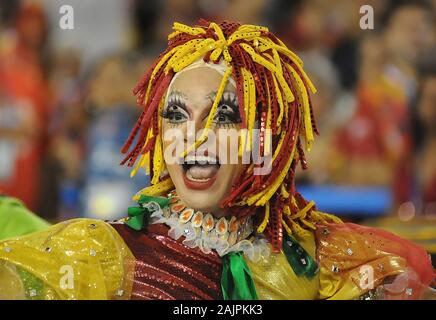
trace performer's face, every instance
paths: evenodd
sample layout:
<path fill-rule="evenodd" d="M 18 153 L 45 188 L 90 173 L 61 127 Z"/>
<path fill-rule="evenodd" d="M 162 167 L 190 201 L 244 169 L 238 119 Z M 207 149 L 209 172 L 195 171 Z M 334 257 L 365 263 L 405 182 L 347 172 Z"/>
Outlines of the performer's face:
<path fill-rule="evenodd" d="M 227 85 L 211 126 L 212 134 L 208 140 L 206 145 L 202 145 L 203 151 L 197 149 L 197 153 L 191 152 L 182 164 L 175 163 L 174 159 L 180 158 L 178 153 L 193 144 L 195 136 L 199 137 L 200 130 L 204 128 L 219 86 L 223 76 L 215 70 L 207 67 L 199 67 L 181 73 L 173 82 L 169 89 L 168 97 L 163 110 L 162 132 L 165 162 L 170 176 L 176 188 L 178 194 L 188 207 L 205 212 L 211 212 L 217 216 L 225 214 L 218 204 L 227 196 L 234 181 L 244 169 L 241 159 L 237 157 L 238 134 L 241 122 L 239 113 L 235 87 L 229 81 Z M 198 161 L 200 154 L 203 158 L 203 163 L 186 164 L 192 156 L 196 156 Z M 174 132 L 178 132 L 179 136 L 177 143 L 175 138 L 170 138 Z M 233 134 L 231 139 L 229 136 L 220 138 L 220 134 Z M 227 156 L 222 156 L 224 151 Z M 179 149 L 174 148 L 178 144 Z"/>

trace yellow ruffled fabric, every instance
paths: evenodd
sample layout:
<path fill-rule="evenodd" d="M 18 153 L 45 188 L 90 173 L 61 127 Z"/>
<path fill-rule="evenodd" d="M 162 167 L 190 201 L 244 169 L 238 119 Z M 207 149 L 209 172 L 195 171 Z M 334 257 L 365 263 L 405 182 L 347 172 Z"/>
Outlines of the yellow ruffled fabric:
<path fill-rule="evenodd" d="M 258 262 L 253 262 L 247 259 L 247 264 L 251 271 L 259 299 L 266 300 L 310 300 L 314 299 L 347 300 L 357 299 L 370 290 L 361 286 L 361 267 L 371 268 L 374 272 L 373 277 L 375 287 L 382 284 L 385 278 L 397 275 L 407 270 L 406 261 L 400 257 L 379 251 L 376 247 L 365 245 L 365 241 L 358 236 L 334 231 L 327 236 L 317 234 L 318 241 L 315 240 L 315 234 L 311 232 L 295 238 L 302 246 L 317 262 L 319 266 L 319 272 L 311 279 L 296 275 L 289 264 L 283 252 L 272 254 L 267 258 L 263 258 Z M 333 272 L 333 266 L 337 266 L 339 271 Z"/>
<path fill-rule="evenodd" d="M 320 270 L 319 274 L 320 280 L 319 298 L 324 299 L 347 300 L 359 298 L 360 296 L 382 284 L 385 278 L 397 275 L 406 271 L 407 265 L 406 260 L 400 257 L 383 251 L 364 236 L 356 232 L 351 234 L 349 231 L 335 228 L 332 226 L 317 229 L 317 259 L 319 263 Z M 367 288 L 365 281 L 365 277 L 370 268 L 373 282 L 372 288 Z"/>
<path fill-rule="evenodd" d="M 8 263 L 4 261 L 0 261 L 0 300 L 4 300 L 8 299 L 13 300 L 22 300 L 26 299 L 25 291 L 24 286 L 18 274 L 15 266 Z"/>
<path fill-rule="evenodd" d="M 262 300 L 310 300 L 317 299 L 319 288 L 319 276 L 317 275 L 311 279 L 301 276 L 297 276 L 290 265 L 284 253 L 281 252 L 276 254 L 272 252 L 267 258 L 263 257 L 260 261 L 254 262 L 247 259 L 246 260 L 252 274 L 258 296 Z M 311 257 L 315 257 L 315 241 L 313 233 L 308 233 L 307 236 L 295 238 Z"/>
<path fill-rule="evenodd" d="M 357 299 L 370 289 L 366 290 L 359 285 L 361 269 L 362 266 L 369 267 L 375 270 L 374 279 L 374 284 L 373 289 L 377 288 L 377 286 L 383 284 L 383 280 L 387 277 L 397 275 L 406 271 L 406 267 L 404 259 L 394 256 L 388 256 L 369 262 L 362 262 L 346 272 L 347 273 L 336 274 L 322 264 L 319 277 L 320 281 L 319 296 L 320 299 L 338 300 L 348 300 Z M 386 269 L 381 270 L 376 267 L 380 264 L 383 264 Z"/>
<path fill-rule="evenodd" d="M 83 219 L 75 219 L 58 224 L 37 233 L 0 242 L 0 299 L 130 299 L 134 273 L 135 258 L 117 231 L 108 224 L 99 220 Z M 394 276 L 406 271 L 406 262 L 403 258 L 378 250 L 377 246 L 369 245 L 362 235 L 352 234 L 331 228 L 329 233 L 325 234 L 318 229 L 316 233 L 310 232 L 295 238 L 309 255 L 316 259 L 320 269 L 312 279 L 296 275 L 282 252 L 276 254 L 272 253 L 256 262 L 245 260 L 251 271 L 259 299 L 266 300 L 340 299 L 347 300 L 359 298 L 367 291 L 358 284 L 361 278 L 360 270 L 362 266 L 371 267 L 374 271 L 374 280 L 375 286 L 381 285 L 386 277 Z M 337 272 L 333 271 L 334 267 L 338 267 Z"/>
<path fill-rule="evenodd" d="M 74 219 L 57 224 L 46 230 L 29 235 L 0 242 L 0 298 L 5 299 L 116 299 L 126 299 L 130 297 L 133 280 L 135 258 L 119 234 L 108 224 L 102 221 L 89 219 Z"/>

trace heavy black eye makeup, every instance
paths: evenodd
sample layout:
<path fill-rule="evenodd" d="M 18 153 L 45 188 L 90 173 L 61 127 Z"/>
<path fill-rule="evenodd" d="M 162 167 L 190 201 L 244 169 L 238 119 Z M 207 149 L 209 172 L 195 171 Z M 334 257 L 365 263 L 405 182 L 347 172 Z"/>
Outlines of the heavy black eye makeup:
<path fill-rule="evenodd" d="M 235 93 L 231 92 L 224 92 L 224 93 L 218 105 L 217 111 L 213 121 L 219 125 L 233 125 L 241 122 L 238 104 L 237 101 L 237 97 Z"/>
<path fill-rule="evenodd" d="M 167 119 L 169 123 L 173 124 L 177 124 L 185 122 L 189 119 L 189 112 L 187 111 L 187 107 L 184 101 L 183 102 L 184 95 L 178 91 L 173 91 L 169 96 L 166 105 L 164 109 L 160 114 L 163 118 Z"/>
<path fill-rule="evenodd" d="M 221 98 L 215 115 L 213 119 L 213 123 L 218 126 L 230 126 L 235 125 L 241 122 L 241 120 L 236 93 L 226 91 Z M 187 106 L 184 100 L 187 99 L 186 95 L 179 91 L 175 90 L 169 94 L 167 103 L 160 115 L 164 118 L 171 124 L 179 124 L 187 121 L 190 117 Z M 216 95 L 216 90 L 206 96 L 211 102 L 212 105 Z"/>

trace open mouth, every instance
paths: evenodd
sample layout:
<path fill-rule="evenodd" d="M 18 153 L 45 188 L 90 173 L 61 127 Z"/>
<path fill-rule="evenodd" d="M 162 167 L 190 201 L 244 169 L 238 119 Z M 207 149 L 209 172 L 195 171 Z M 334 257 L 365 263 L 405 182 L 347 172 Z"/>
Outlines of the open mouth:
<path fill-rule="evenodd" d="M 205 189 L 211 186 L 214 182 L 216 178 L 218 171 L 220 167 L 219 159 L 213 156 L 208 155 L 208 156 L 188 156 L 183 160 L 185 161 L 181 164 L 184 174 L 184 181 L 188 188 L 195 189 Z"/>

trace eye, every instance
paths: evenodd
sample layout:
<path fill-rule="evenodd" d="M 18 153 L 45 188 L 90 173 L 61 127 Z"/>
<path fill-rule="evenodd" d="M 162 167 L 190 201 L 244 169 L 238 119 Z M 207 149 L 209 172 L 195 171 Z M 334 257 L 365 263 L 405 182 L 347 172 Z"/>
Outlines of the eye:
<path fill-rule="evenodd" d="M 164 110 L 161 115 L 164 118 L 168 120 L 168 122 L 173 123 L 181 123 L 186 121 L 189 117 L 189 115 L 184 108 L 176 104 L 168 104 L 168 105 Z"/>
<path fill-rule="evenodd" d="M 236 124 L 241 122 L 239 111 L 237 107 L 237 106 L 222 102 L 218 107 L 217 113 L 216 114 L 214 120 L 215 123 L 220 125 L 227 124 Z"/>

